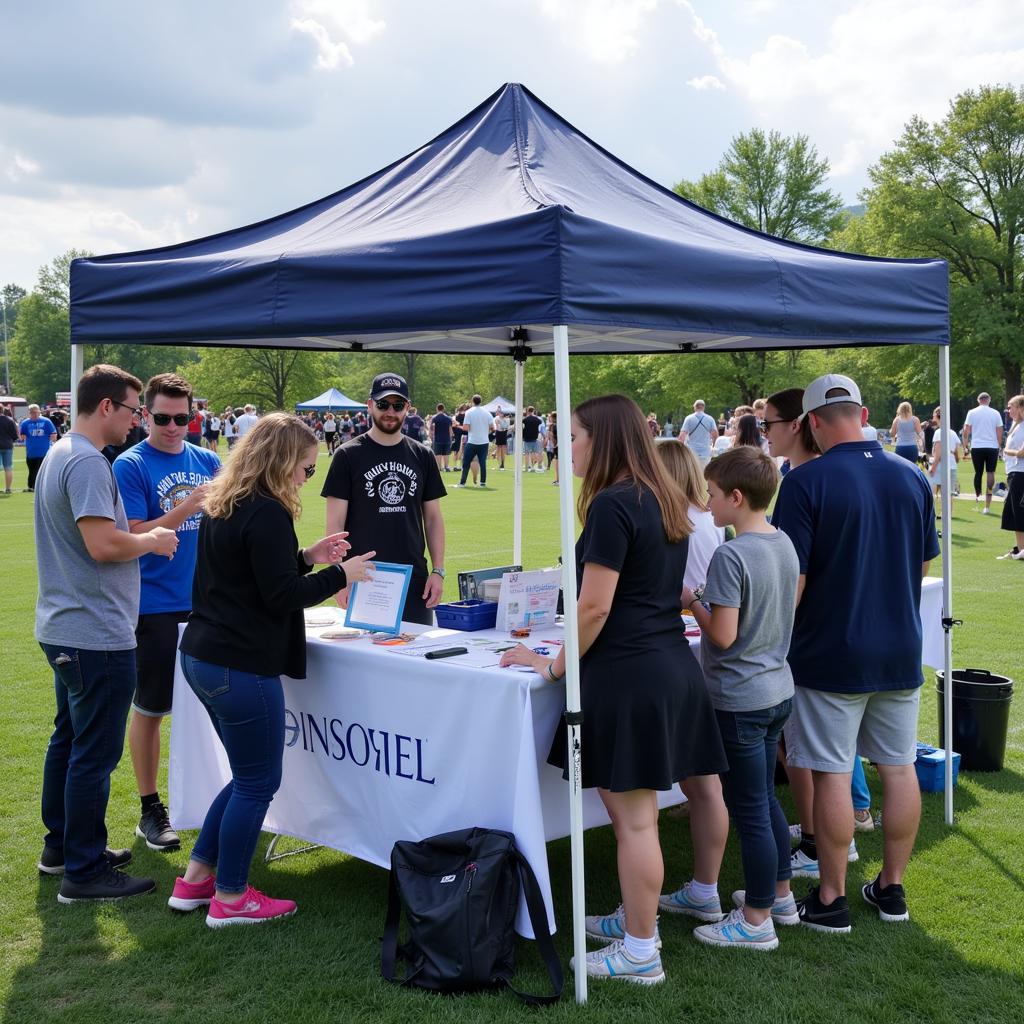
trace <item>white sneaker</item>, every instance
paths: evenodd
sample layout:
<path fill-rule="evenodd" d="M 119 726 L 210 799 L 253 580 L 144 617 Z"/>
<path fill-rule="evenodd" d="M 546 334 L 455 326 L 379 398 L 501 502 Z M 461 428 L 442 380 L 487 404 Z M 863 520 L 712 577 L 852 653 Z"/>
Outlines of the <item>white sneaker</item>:
<path fill-rule="evenodd" d="M 1024 551 L 1020 551 L 1009 556 L 1015 560 L 1024 560 Z"/>
<path fill-rule="evenodd" d="M 802 850 L 798 848 L 791 853 L 791 869 L 793 877 L 803 877 L 819 879 L 819 868 L 817 860 L 813 860 L 806 855 Z"/>
<path fill-rule="evenodd" d="M 802 839 L 802 825 L 798 823 L 789 826 L 790 835 L 792 840 L 798 842 Z"/>
<path fill-rule="evenodd" d="M 1020 553 L 1016 547 L 996 557 L 997 560 L 1019 559 Z"/>
<path fill-rule="evenodd" d="M 793 894 L 789 893 L 785 898 L 776 897 L 771 910 L 771 919 L 778 925 L 790 926 L 799 924 L 799 914 Z M 745 890 L 737 890 L 732 893 L 733 904 L 738 908 L 742 908 L 745 904 Z"/>
<path fill-rule="evenodd" d="M 651 959 L 644 961 L 634 961 L 626 954 L 623 941 L 617 939 L 604 948 L 586 954 L 585 970 L 588 977 L 603 978 L 613 978 L 647 986 L 659 984 L 666 980 L 659 951 Z M 575 970 L 575 956 L 570 961 L 570 969 Z"/>
<path fill-rule="evenodd" d="M 599 941 L 623 939 L 625 932 L 625 919 L 624 908 L 621 903 L 612 914 L 604 915 L 585 916 L 585 931 L 588 938 Z M 661 948 L 660 930 L 656 924 L 656 936 L 658 949 Z"/>
<path fill-rule="evenodd" d="M 983 515 L 989 515 L 990 513 L 990 508 L 986 506 L 981 511 Z"/>
<path fill-rule="evenodd" d="M 754 925 L 747 921 L 741 908 L 731 911 L 721 922 L 699 926 L 693 930 L 693 937 L 703 943 L 722 947 L 749 948 L 769 951 L 778 947 L 779 941 L 776 935 L 772 917 L 767 918 L 761 925 Z"/>
<path fill-rule="evenodd" d="M 856 846 L 855 839 L 852 840 L 848 849 L 848 858 L 847 856 L 848 863 L 853 863 L 859 861 L 859 854 Z"/>
<path fill-rule="evenodd" d="M 705 922 L 719 922 L 724 917 L 720 901 L 717 895 L 711 900 L 702 902 L 691 895 L 689 882 L 674 892 L 659 896 L 659 909 L 669 913 L 682 914 L 693 917 Z"/>

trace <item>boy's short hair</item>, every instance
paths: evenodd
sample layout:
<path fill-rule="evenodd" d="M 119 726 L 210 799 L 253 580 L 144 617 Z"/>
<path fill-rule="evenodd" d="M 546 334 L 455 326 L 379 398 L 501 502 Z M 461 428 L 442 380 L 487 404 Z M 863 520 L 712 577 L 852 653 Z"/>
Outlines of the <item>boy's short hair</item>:
<path fill-rule="evenodd" d="M 742 445 L 728 450 L 709 463 L 704 470 L 705 479 L 716 484 L 726 495 L 737 489 L 744 496 L 753 511 L 767 510 L 778 485 L 779 473 L 774 461 L 760 449 L 749 445 Z"/>

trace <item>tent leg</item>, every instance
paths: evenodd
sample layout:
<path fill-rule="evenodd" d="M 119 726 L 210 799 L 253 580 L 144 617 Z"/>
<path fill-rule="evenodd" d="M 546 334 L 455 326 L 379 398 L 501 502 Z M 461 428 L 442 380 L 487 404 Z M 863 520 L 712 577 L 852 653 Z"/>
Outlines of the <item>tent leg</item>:
<path fill-rule="evenodd" d="M 562 473 L 563 486 L 559 488 L 561 539 L 563 562 L 562 584 L 564 593 L 564 636 L 567 734 L 570 793 L 570 820 L 573 910 L 573 944 L 575 960 L 575 994 L 578 1003 L 586 1003 L 587 997 L 585 922 L 583 823 L 582 813 L 579 649 L 577 620 L 575 548 L 576 523 L 570 458 L 561 464 L 569 470 Z M 572 410 L 570 394 L 568 326 L 560 325 L 553 328 L 557 416 L 562 438 L 568 438 Z"/>
<path fill-rule="evenodd" d="M 78 412 L 77 387 L 84 372 L 84 346 L 76 344 L 71 344 L 71 365 L 70 384 L 71 396 L 70 421 L 73 426 L 76 420 Z"/>
<path fill-rule="evenodd" d="M 514 471 L 514 511 L 513 534 L 513 550 L 512 565 L 523 565 L 522 556 L 522 483 L 523 479 L 522 464 L 522 423 L 525 358 L 515 357 L 515 386 L 514 451 L 512 459 Z"/>
<path fill-rule="evenodd" d="M 945 823 L 951 826 L 954 822 L 952 767 L 953 738 L 952 617 L 952 545 L 951 522 L 953 465 L 946 455 L 949 451 L 950 419 L 950 346 L 941 346 L 939 357 L 939 381 L 941 416 L 940 439 L 943 460 L 942 477 L 942 509 L 941 513 L 943 600 L 942 606 L 944 650 L 943 654 L 944 682 L 943 714 L 946 755 L 944 770 L 944 799 Z"/>

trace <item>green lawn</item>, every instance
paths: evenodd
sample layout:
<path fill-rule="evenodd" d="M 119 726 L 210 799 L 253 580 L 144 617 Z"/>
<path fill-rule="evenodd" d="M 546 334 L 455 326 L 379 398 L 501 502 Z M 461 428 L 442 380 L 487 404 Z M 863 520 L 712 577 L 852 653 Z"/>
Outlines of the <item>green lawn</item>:
<path fill-rule="evenodd" d="M 36 582 L 30 495 L 18 493 L 0 502 L 5 599 L 0 624 L 3 855 L 0 859 L 0 1001 L 10 1022 L 281 1021 L 488 1021 L 534 1017 L 508 995 L 439 998 L 394 988 L 379 980 L 379 949 L 386 899 L 386 872 L 329 850 L 254 867 L 255 885 L 298 900 L 301 912 L 291 921 L 261 929 L 208 930 L 200 915 L 176 916 L 163 903 L 187 854 L 158 855 L 132 838 L 138 806 L 127 752 L 114 777 L 108 819 L 112 844 L 134 844 L 134 870 L 157 878 L 159 893 L 120 905 L 61 907 L 56 901 L 57 882 L 35 872 L 42 834 L 38 808 L 42 760 L 52 716 L 52 680 L 32 634 Z M 953 830 L 943 824 L 941 794 L 926 796 L 919 843 L 906 880 L 912 923 L 886 926 L 859 899 L 858 886 L 878 870 L 882 839 L 876 832 L 858 839 L 862 859 L 848 872 L 855 931 L 847 938 L 831 938 L 796 928 L 781 930 L 782 947 L 772 955 L 711 949 L 692 940 L 688 920 L 662 919 L 667 984 L 654 989 L 594 982 L 586 1009 L 575 1007 L 569 989 L 560 1006 L 540 1012 L 551 1020 L 668 1020 L 781 1024 L 1024 1021 L 1021 951 L 1024 947 L 1024 696 L 1018 695 L 1013 711 L 1006 770 L 996 775 L 961 775 Z M 955 662 L 1021 677 L 1024 641 L 1014 624 L 1024 565 L 993 559 L 1009 545 L 996 516 L 977 515 L 972 502 L 958 501 L 955 510 L 955 614 L 965 622 L 955 633 Z M 449 596 L 458 569 L 501 564 L 511 559 L 512 473 L 493 473 L 492 490 L 453 490 L 444 503 L 448 535 Z M 524 561 L 529 566 L 551 564 L 558 553 L 557 491 L 547 474 L 525 476 Z M 608 828 L 587 832 L 587 892 L 591 912 L 608 911 L 618 902 L 614 844 Z M 558 947 L 566 962 L 571 953 L 568 840 L 550 844 L 549 855 L 559 923 Z M 663 817 L 667 881 L 674 885 L 691 876 L 687 821 Z M 323 502 L 315 495 L 327 462 L 312 484 L 299 534 L 305 543 L 317 538 L 323 528 Z M 929 672 L 922 699 L 920 738 L 937 742 L 935 685 Z M 530 943 L 522 943 L 520 983 L 542 991 L 543 971 Z M 725 899 L 742 883 L 736 844 L 731 840 L 719 889 Z M 960 465 L 961 485 L 969 491 L 968 467 Z M 24 484 L 23 460 L 16 467 L 16 486 Z"/>

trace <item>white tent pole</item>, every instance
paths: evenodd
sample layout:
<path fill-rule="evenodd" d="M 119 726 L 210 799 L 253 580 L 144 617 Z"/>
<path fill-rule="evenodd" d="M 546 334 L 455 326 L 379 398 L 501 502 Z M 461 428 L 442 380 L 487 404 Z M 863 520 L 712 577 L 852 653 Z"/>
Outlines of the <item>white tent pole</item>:
<path fill-rule="evenodd" d="M 71 392 L 70 420 L 72 427 L 77 420 L 78 410 L 77 387 L 84 372 L 84 345 L 71 344 L 71 372 L 70 376 Z"/>
<path fill-rule="evenodd" d="M 952 609 L 952 535 L 951 513 L 953 498 L 952 480 L 954 471 L 953 462 L 949 459 L 951 426 L 950 419 L 950 350 L 948 345 L 940 346 L 939 363 L 939 382 L 941 415 L 940 440 L 943 466 L 941 470 L 942 498 L 941 522 L 942 532 L 942 569 L 943 591 L 942 609 L 943 625 L 943 657 L 944 677 L 943 714 L 945 746 L 944 787 L 945 821 L 948 826 L 954 824 L 952 767 L 953 739 Z"/>
<path fill-rule="evenodd" d="M 523 481 L 522 464 L 522 415 L 524 395 L 524 359 L 515 358 L 515 389 L 514 393 L 515 409 L 513 432 L 514 442 L 513 448 L 514 490 L 513 553 L 513 565 L 523 565 L 522 556 L 522 485 Z"/>
<path fill-rule="evenodd" d="M 553 328 L 557 419 L 563 456 L 562 485 L 559 490 L 561 546 L 563 563 L 562 583 L 564 595 L 564 637 L 567 735 L 567 760 L 569 775 L 573 921 L 573 943 L 575 962 L 575 990 L 577 1003 L 586 1003 L 587 997 L 585 922 L 583 823 L 582 814 L 579 647 L 577 621 L 575 546 L 576 524 L 572 467 L 569 453 L 571 412 L 568 336 L 568 326 L 558 325 Z"/>

